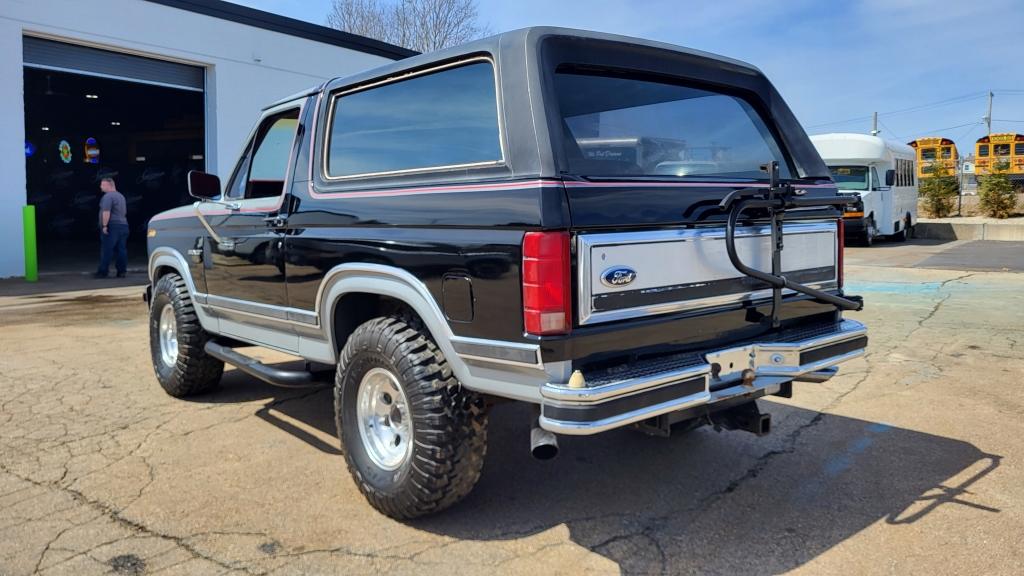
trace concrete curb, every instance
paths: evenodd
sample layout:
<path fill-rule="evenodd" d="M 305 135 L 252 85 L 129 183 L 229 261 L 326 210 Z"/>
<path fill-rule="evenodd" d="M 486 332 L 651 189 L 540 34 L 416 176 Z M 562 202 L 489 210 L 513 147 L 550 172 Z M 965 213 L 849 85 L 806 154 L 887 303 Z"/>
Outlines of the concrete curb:
<path fill-rule="evenodd" d="M 920 220 L 914 228 L 914 236 L 923 239 L 952 240 L 985 240 L 1008 241 L 1024 241 L 1024 222 L 985 222 L 965 223 L 945 220 L 929 221 Z"/>

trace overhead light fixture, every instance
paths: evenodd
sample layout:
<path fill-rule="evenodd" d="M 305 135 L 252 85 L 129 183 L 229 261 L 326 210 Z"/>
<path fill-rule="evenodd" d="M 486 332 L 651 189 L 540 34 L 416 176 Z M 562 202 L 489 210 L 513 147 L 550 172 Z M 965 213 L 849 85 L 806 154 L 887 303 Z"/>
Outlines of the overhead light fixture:
<path fill-rule="evenodd" d="M 146 157 L 144 156 L 136 156 L 135 159 L 136 162 L 144 162 L 146 161 Z"/>
<path fill-rule="evenodd" d="M 41 129 L 43 131 L 48 131 L 51 129 L 47 126 L 42 126 Z"/>
<path fill-rule="evenodd" d="M 118 121 L 111 121 L 110 124 L 112 126 L 119 126 L 122 124 Z"/>
<path fill-rule="evenodd" d="M 88 99 L 98 99 L 99 96 L 95 94 L 87 94 L 84 96 Z"/>

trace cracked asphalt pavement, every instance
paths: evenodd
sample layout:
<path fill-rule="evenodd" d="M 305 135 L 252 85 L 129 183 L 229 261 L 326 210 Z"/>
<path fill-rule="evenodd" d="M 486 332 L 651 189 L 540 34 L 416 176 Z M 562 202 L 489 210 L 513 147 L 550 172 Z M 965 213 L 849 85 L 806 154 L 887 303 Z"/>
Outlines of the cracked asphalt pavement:
<path fill-rule="evenodd" d="M 1024 275 L 963 262 L 959 269 L 922 268 L 914 246 L 849 250 L 847 286 L 867 299 L 866 311 L 850 315 L 870 325 L 870 351 L 826 384 L 797 383 L 794 398 L 763 401 L 774 420 L 768 437 L 703 429 L 666 439 L 621 430 L 590 438 L 562 438 L 560 456 L 552 462 L 533 462 L 528 453 L 529 411 L 520 405 L 499 405 L 492 413 L 489 454 L 481 481 L 467 501 L 440 516 L 403 524 L 383 517 L 370 509 L 348 477 L 335 437 L 329 390 L 277 390 L 229 369 L 220 390 L 185 402 L 165 396 L 152 376 L 146 318 L 138 286 L 0 298 L 0 574 L 355 574 L 388 573 L 499 574 L 1019 574 L 1024 573 L 1024 388 Z"/>

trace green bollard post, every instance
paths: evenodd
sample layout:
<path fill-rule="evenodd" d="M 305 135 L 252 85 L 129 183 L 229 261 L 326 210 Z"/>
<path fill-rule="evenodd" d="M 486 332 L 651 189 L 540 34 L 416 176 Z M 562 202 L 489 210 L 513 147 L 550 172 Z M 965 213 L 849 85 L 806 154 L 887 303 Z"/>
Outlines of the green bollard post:
<path fill-rule="evenodd" d="M 26 204 L 23 208 L 24 253 L 25 269 L 25 280 L 29 282 L 34 282 L 38 281 L 38 267 L 36 237 L 36 229 L 35 206 Z"/>

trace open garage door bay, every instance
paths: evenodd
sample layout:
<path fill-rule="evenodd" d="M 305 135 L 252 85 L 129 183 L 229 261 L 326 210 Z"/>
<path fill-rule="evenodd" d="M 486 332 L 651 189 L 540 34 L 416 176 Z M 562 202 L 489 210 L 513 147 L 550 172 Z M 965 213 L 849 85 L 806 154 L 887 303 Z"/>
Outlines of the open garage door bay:
<path fill-rule="evenodd" d="M 40 269 L 44 272 L 90 271 L 96 264 L 99 247 L 98 228 L 99 181 L 106 177 L 114 178 L 128 202 L 128 219 L 131 230 L 129 255 L 131 266 L 144 266 L 146 225 L 152 214 L 188 202 L 186 175 L 190 169 L 205 169 L 204 68 L 26 36 L 23 40 L 24 55 L 27 203 L 36 206 Z"/>

